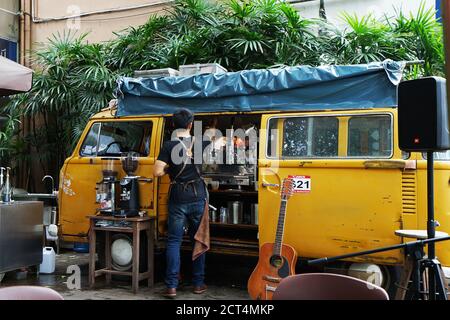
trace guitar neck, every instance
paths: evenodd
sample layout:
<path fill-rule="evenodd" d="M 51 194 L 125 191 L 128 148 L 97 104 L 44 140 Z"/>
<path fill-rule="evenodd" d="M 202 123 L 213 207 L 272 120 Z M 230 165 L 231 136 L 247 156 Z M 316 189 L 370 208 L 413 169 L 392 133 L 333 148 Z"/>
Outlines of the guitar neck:
<path fill-rule="evenodd" d="M 285 219 L 287 204 L 287 199 L 284 197 L 282 197 L 280 205 L 280 209 L 277 227 L 275 240 L 274 245 L 274 255 L 281 255 L 281 248 L 283 239 L 284 229 Z"/>

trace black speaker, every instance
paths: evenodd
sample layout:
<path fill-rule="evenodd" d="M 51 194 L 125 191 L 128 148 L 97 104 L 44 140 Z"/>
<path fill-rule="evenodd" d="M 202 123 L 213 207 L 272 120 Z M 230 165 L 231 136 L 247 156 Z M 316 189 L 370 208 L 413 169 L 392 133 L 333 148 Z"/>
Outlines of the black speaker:
<path fill-rule="evenodd" d="M 401 82 L 398 87 L 398 108 L 399 146 L 401 150 L 408 151 L 422 151 L 420 152 L 446 150 L 450 149 L 450 143 L 449 124 L 446 94 L 446 82 L 444 78 L 434 77 L 427 77 L 419 79 Z"/>

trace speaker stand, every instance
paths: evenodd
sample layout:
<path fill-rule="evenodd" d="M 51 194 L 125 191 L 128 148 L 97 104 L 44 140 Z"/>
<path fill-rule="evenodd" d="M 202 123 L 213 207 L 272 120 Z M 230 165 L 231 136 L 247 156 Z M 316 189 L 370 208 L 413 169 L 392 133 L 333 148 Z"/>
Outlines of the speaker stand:
<path fill-rule="evenodd" d="M 429 300 L 447 299 L 447 295 L 443 286 L 443 282 L 441 268 L 439 261 L 436 259 L 435 250 L 435 242 L 429 242 L 428 247 L 427 258 L 421 261 L 423 271 L 428 271 L 428 284 Z M 428 214 L 427 221 L 427 233 L 428 239 L 435 238 L 435 233 L 436 223 L 434 215 L 434 151 L 427 151 L 427 210 Z"/>

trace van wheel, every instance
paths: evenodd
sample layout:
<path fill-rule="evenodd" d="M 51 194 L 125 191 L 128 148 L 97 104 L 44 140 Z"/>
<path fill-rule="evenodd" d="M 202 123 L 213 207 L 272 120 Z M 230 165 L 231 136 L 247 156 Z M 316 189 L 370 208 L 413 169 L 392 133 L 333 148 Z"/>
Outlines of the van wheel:
<path fill-rule="evenodd" d="M 346 267 L 348 271 L 347 275 L 377 284 L 385 290 L 389 294 L 390 299 L 394 299 L 397 289 L 397 284 L 400 278 L 400 274 L 401 268 L 398 266 L 378 265 L 367 263 L 347 263 Z M 381 273 L 382 281 L 373 281 L 377 279 L 375 278 L 371 279 L 364 274 L 370 267 L 376 268 L 378 270 L 371 270 L 374 272 Z M 363 275 L 361 277 L 357 275 L 359 271 L 363 271 Z"/>
<path fill-rule="evenodd" d="M 4 278 L 6 273 L 2 272 L 4 273 L 0 273 L 0 284 Z"/>
<path fill-rule="evenodd" d="M 395 297 L 398 286 L 398 283 L 400 279 L 401 269 L 401 267 L 397 266 L 393 266 L 379 265 L 383 273 L 384 280 L 382 285 L 383 289 L 385 289 L 388 294 L 390 299 L 393 300 Z"/>

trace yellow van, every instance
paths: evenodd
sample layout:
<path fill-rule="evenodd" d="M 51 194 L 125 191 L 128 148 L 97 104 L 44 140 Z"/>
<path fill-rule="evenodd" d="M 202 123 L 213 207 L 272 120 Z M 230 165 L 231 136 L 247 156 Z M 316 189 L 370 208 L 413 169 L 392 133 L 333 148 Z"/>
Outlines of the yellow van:
<path fill-rule="evenodd" d="M 224 132 L 231 128 L 256 128 L 259 136 L 257 165 L 242 173 L 242 168 L 237 168 L 238 173 L 218 166 L 204 173 L 210 190 L 210 204 L 218 210 L 210 225 L 211 237 L 211 252 L 229 254 L 258 256 L 258 247 L 265 242 L 274 242 L 279 216 L 281 182 L 288 176 L 301 177 L 310 184 L 301 192 L 295 193 L 288 200 L 283 242 L 293 246 L 301 259 L 328 257 L 402 243 L 403 239 L 393 233 L 399 229 L 426 229 L 427 198 L 426 193 L 426 161 L 421 153 L 404 153 L 398 147 L 397 109 L 393 106 L 385 107 L 344 108 L 338 107 L 280 110 L 221 111 L 195 112 L 195 121 L 201 121 L 202 132 L 213 125 Z M 116 116 L 119 107 L 115 103 L 90 119 L 73 153 L 65 162 L 60 175 L 59 202 L 59 217 L 60 235 L 64 241 L 79 242 L 87 241 L 89 225 L 87 216 L 97 213 L 95 184 L 102 179 L 102 167 L 105 159 L 119 158 L 119 151 L 131 150 L 139 153 L 139 164 L 136 175 L 152 179 L 152 168 L 164 141 L 170 139 L 171 127 L 170 113 Z M 168 176 L 140 182 L 140 206 L 148 215 L 157 217 L 157 246 L 163 248 L 166 233 Z M 447 200 L 450 194 L 450 153 L 438 153 L 435 166 L 435 215 L 440 224 L 437 230 L 450 233 L 450 204 Z M 388 286 L 393 267 L 403 264 L 403 252 L 396 250 L 355 258 L 334 266 L 344 272 L 365 270 L 370 266 L 379 268 L 383 278 L 383 285 Z M 440 242 L 437 246 L 437 255 L 444 266 L 450 266 L 450 244 Z M 221 207 L 230 214 L 235 204 L 243 215 L 238 221 L 219 221 Z M 117 142 L 120 148 L 97 148 Z M 119 179 L 125 174 L 122 170 Z"/>

